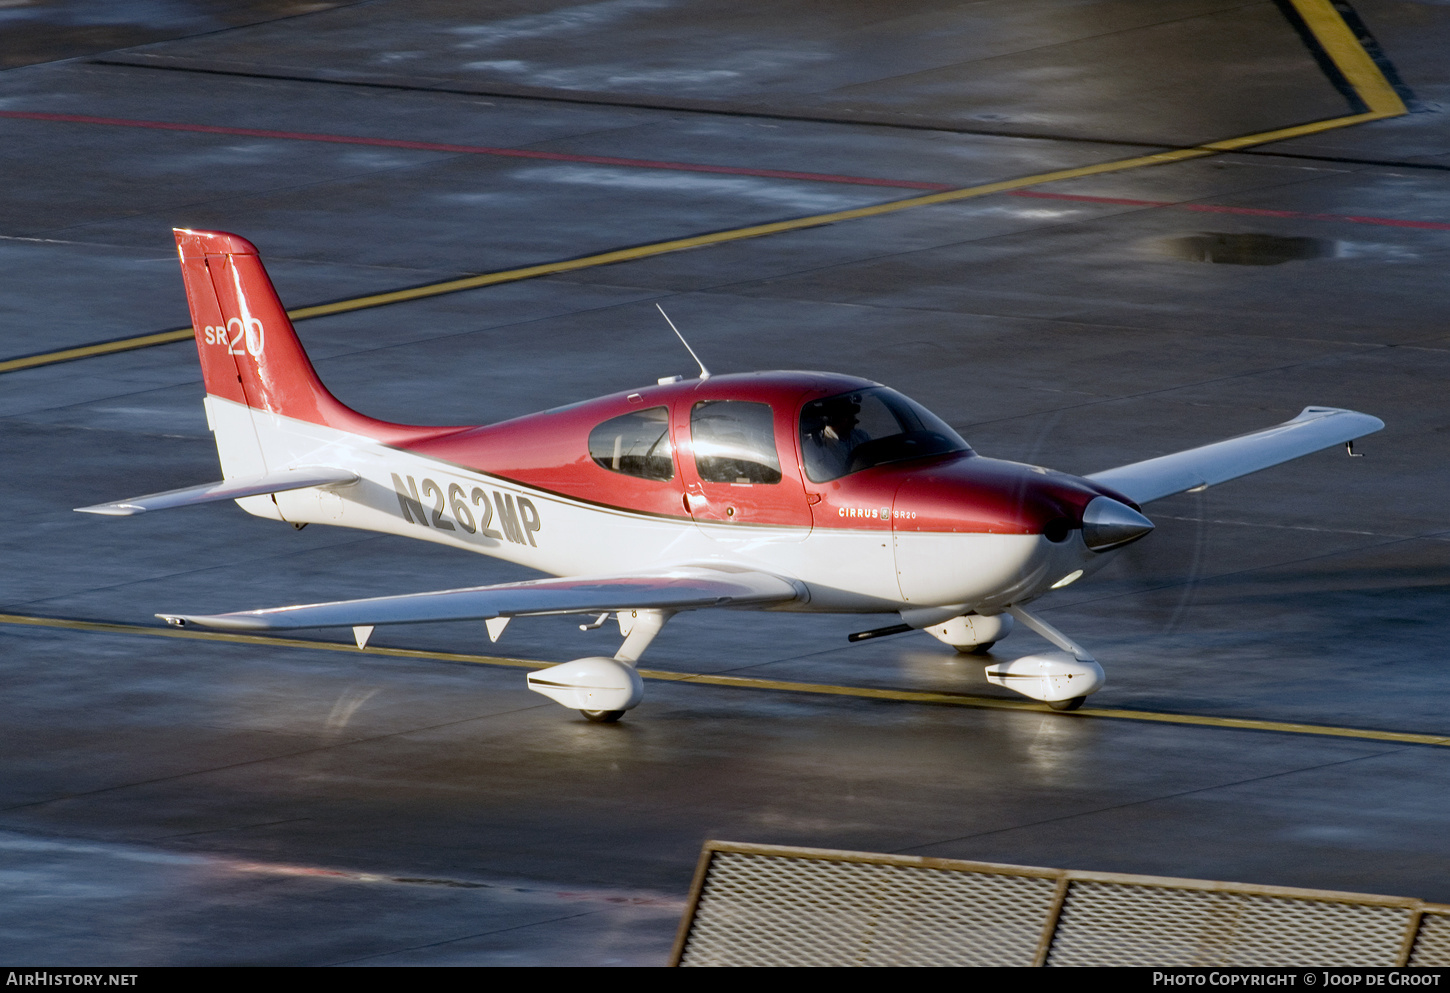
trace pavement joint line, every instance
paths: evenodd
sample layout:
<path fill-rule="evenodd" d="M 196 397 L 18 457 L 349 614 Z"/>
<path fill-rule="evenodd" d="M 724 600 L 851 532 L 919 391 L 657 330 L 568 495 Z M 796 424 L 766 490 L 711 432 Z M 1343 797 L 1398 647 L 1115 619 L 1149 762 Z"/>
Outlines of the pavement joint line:
<path fill-rule="evenodd" d="M 1368 111 L 1166 151 L 901 199 L 867 206 L 691 236 L 551 262 L 304 307 L 286 312 L 292 320 L 304 320 L 621 262 L 637 260 L 702 247 L 888 214 L 903 210 L 1019 190 L 1049 183 L 1184 161 L 1401 115 L 1409 112 L 1400 97 L 1329 0 L 1290 0 L 1327 54 L 1368 107 Z M 0 374 L 95 356 L 180 341 L 195 335 L 189 327 L 0 361 Z"/>
<path fill-rule="evenodd" d="M 1417 745 L 1450 747 L 1450 735 L 1343 727 L 1294 722 L 1108 708 L 1056 712 L 1037 702 L 941 692 L 814 683 L 735 676 L 686 673 L 639 669 L 642 678 L 663 682 L 870 699 L 1046 714 L 1075 719 L 1098 718 L 1249 731 L 1263 731 Z M 173 638 L 235 644 L 341 652 L 358 655 L 451 662 L 534 670 L 547 669 L 556 663 L 493 656 L 376 646 L 363 650 L 350 643 L 221 632 L 201 631 L 28 615 L 0 614 L 0 624 L 18 625 L 106 634 Z"/>
<path fill-rule="evenodd" d="M 123 58 L 91 58 L 90 65 L 333 86 L 479 97 L 690 114 L 894 130 L 938 132 L 979 137 L 1123 147 L 1144 147 L 1153 143 L 1132 140 L 959 126 L 949 121 L 873 117 L 868 115 L 828 116 L 771 109 L 755 105 L 733 105 L 711 101 L 657 100 L 645 101 L 622 99 L 620 94 L 602 94 L 585 91 L 491 85 L 486 88 L 460 88 L 409 84 L 389 80 L 291 74 L 252 67 L 245 69 L 226 69 L 213 62 L 205 66 L 184 63 L 169 55 L 164 64 L 152 56 L 132 56 L 146 61 L 134 61 Z"/>

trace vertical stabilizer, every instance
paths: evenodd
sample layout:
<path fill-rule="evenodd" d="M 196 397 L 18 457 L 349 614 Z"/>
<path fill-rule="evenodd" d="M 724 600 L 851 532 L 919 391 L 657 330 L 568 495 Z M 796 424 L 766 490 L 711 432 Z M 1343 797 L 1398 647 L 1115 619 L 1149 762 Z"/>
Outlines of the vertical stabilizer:
<path fill-rule="evenodd" d="M 368 418 L 343 405 L 323 386 L 303 348 L 261 262 L 257 249 L 246 239 L 224 232 L 174 229 L 207 394 L 208 418 L 215 435 L 225 477 L 266 473 L 284 467 L 267 465 L 267 439 L 275 434 L 258 420 L 274 415 L 342 430 L 386 443 L 406 442 L 435 435 L 445 429 L 399 425 Z"/>
<path fill-rule="evenodd" d="M 307 357 L 253 245 L 235 234 L 179 229 L 175 232 L 207 393 L 261 410 L 315 423 L 342 425 L 360 416 L 345 407 L 325 389 Z"/>

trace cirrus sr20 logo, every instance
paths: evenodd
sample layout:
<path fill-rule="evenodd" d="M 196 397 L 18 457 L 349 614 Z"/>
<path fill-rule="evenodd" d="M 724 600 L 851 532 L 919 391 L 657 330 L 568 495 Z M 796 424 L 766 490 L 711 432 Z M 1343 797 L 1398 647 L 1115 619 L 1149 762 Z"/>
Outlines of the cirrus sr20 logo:
<path fill-rule="evenodd" d="M 264 346 L 264 330 L 261 320 L 254 318 L 243 319 L 234 317 L 228 320 L 224 326 L 205 326 L 202 331 L 205 344 L 225 346 L 229 355 L 240 355 L 249 354 L 254 357 L 261 356 Z"/>
<path fill-rule="evenodd" d="M 847 518 L 860 518 L 877 520 L 904 519 L 916 519 L 918 512 L 903 510 L 894 510 L 890 507 L 871 508 L 867 507 L 852 507 L 844 506 L 838 508 L 838 517 Z"/>

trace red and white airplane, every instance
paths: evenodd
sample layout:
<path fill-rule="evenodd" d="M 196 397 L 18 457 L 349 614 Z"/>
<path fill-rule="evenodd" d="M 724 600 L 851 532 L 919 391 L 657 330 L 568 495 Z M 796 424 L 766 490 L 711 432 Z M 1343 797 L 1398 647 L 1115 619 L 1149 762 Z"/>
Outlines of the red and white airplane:
<path fill-rule="evenodd" d="M 1083 477 L 977 455 L 950 426 L 907 397 L 870 381 L 822 372 L 776 372 L 680 378 L 483 427 L 428 427 L 381 422 L 351 410 L 326 391 L 304 352 L 252 244 L 232 233 L 175 231 L 206 389 L 205 410 L 219 453 L 224 481 L 80 509 L 115 516 L 231 499 L 250 514 L 295 525 L 330 524 L 414 537 L 512 561 L 560 578 L 208 615 L 159 614 L 170 624 L 244 631 L 349 626 L 363 649 L 376 625 L 481 619 L 495 641 L 513 617 L 555 614 L 615 615 L 624 641 L 614 656 L 585 658 L 529 673 L 528 686 L 595 721 L 613 721 L 642 701 L 643 685 L 634 665 L 671 615 L 704 608 L 899 615 L 902 623 L 852 638 L 919 629 L 962 651 L 984 651 L 1021 622 L 1059 649 L 987 664 L 989 680 L 1058 709 L 1073 709 L 1104 684 L 1103 670 L 1085 649 L 1025 609 L 1033 600 L 1099 569 L 1120 549 L 1153 530 L 1140 505 L 1171 495 L 1203 488 L 1380 430 L 1380 419 L 1348 410 L 1310 406 L 1283 425 Z"/>

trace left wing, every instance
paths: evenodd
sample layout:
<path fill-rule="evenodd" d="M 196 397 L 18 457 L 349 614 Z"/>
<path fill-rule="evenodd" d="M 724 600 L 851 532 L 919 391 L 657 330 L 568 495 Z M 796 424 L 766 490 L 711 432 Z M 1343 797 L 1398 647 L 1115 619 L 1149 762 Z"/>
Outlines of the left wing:
<path fill-rule="evenodd" d="M 225 630 L 265 630 L 318 627 L 366 627 L 383 624 L 489 619 L 515 616 L 598 612 L 637 609 L 679 610 L 712 607 L 757 607 L 805 599 L 804 587 L 778 576 L 750 570 L 719 567 L 684 567 L 651 574 L 556 579 L 273 608 L 213 615 L 156 615 L 175 627 L 194 625 Z"/>

